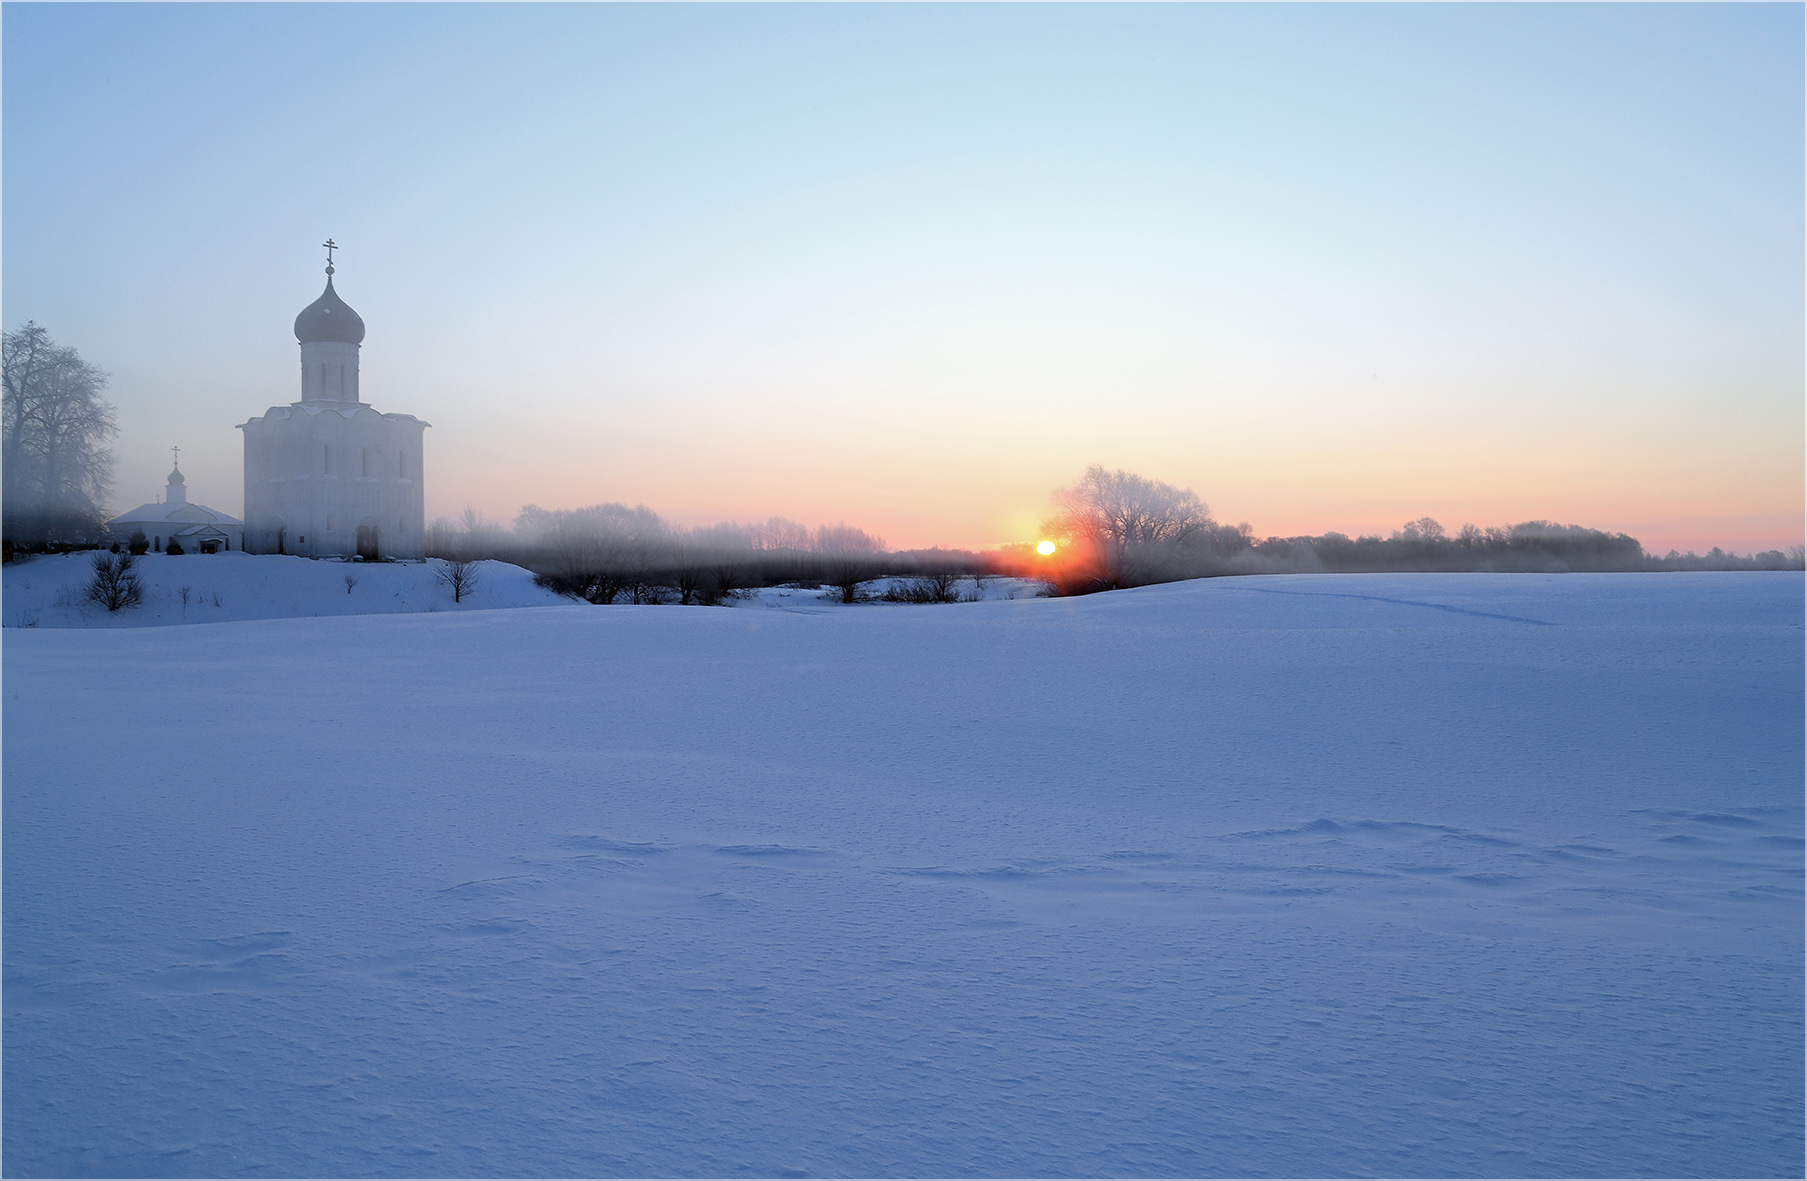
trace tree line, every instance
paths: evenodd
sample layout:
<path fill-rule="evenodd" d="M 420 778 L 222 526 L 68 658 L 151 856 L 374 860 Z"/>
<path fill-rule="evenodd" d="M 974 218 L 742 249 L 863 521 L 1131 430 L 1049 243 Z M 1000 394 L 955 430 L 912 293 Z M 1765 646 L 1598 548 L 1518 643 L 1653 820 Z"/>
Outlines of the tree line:
<path fill-rule="evenodd" d="M 727 522 L 687 529 L 667 521 L 647 506 L 606 503 L 571 509 L 547 510 L 532 504 L 522 509 L 509 529 L 468 508 L 459 521 L 441 517 L 428 527 L 427 555 L 454 563 L 498 558 L 532 570 L 541 584 L 563 594 L 592 603 L 712 603 L 751 587 L 796 584 L 831 587 L 845 603 L 860 601 L 863 585 L 884 577 L 926 578 L 935 584 L 932 596 L 944 595 L 946 578 L 992 574 L 996 561 L 991 555 L 960 550 L 891 551 L 880 537 L 844 522 L 810 527 L 780 516 L 753 523 Z"/>
<path fill-rule="evenodd" d="M 1256 538 L 1247 524 L 1219 524 L 1196 493 L 1128 472 L 1093 466 L 1073 486 L 1055 491 L 1056 513 L 1042 524 L 1044 535 L 1058 543 L 1055 554 L 1045 558 L 1028 545 L 1008 547 L 1002 565 L 1011 573 L 1034 575 L 1039 570 L 1068 594 L 1220 575 L 1337 572 L 1515 572 L 1711 570 L 1799 570 L 1807 566 L 1807 547 L 1774 550 L 1743 557 L 1714 548 L 1708 555 L 1670 553 L 1661 557 L 1646 553 L 1636 537 L 1542 520 L 1485 528 L 1466 523 L 1454 535 L 1429 516 L 1408 522 L 1387 537 L 1329 532 L 1322 535 Z"/>
<path fill-rule="evenodd" d="M 1247 524 L 1220 524 L 1193 490 L 1096 465 L 1053 495 L 1056 511 L 1043 525 L 1043 537 L 1056 543 L 1051 556 L 1027 544 L 982 553 L 948 548 L 890 552 L 882 539 L 845 522 L 812 527 L 781 517 L 684 529 L 645 506 L 607 503 L 567 510 L 525 506 L 508 529 L 468 509 L 459 522 L 443 518 L 428 528 L 428 555 L 467 567 L 486 558 L 504 559 L 531 568 L 546 586 L 592 603 L 713 602 L 744 588 L 798 583 L 831 586 L 846 603 L 859 599 L 862 585 L 884 576 L 923 579 L 919 592 L 930 600 L 945 599 L 950 578 L 1010 574 L 1043 580 L 1068 594 L 1219 575 L 1322 572 L 1802 570 L 1807 549 L 1801 546 L 1744 556 L 1723 552 L 1651 555 L 1630 535 L 1540 520 L 1487 528 L 1464 523 L 1453 535 L 1429 516 L 1408 522 L 1389 535 L 1256 537 Z M 1 468 L 6 550 L 93 546 L 103 534 L 112 487 L 115 410 L 103 397 L 109 376 L 31 322 L 0 337 L 0 369 L 4 390 Z"/>

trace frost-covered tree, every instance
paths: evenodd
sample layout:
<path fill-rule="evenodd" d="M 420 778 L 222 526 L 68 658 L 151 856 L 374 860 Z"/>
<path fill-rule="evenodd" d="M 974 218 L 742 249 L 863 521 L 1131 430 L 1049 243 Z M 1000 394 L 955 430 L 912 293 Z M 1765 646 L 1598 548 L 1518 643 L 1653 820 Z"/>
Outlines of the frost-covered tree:
<path fill-rule="evenodd" d="M 1093 464 L 1076 485 L 1055 491 L 1056 514 L 1042 525 L 1045 533 L 1090 556 L 1099 584 L 1112 588 L 1185 576 L 1184 567 L 1213 543 L 1217 526 L 1206 505 L 1194 492 L 1121 470 L 1111 471 Z"/>
<path fill-rule="evenodd" d="M 5 537 L 16 544 L 42 545 L 96 535 L 105 523 L 105 504 L 111 493 L 114 456 L 104 445 L 117 434 L 114 408 L 101 397 L 109 375 L 83 359 L 74 348 L 56 344 L 42 327 L 31 322 L 0 337 L 0 369 L 4 399 L 0 425 L 0 463 Z"/>
<path fill-rule="evenodd" d="M 884 541 L 844 522 L 833 526 L 822 526 L 817 531 L 813 546 L 820 555 L 826 581 L 841 592 L 843 603 L 855 602 L 859 583 L 877 576 L 878 570 L 876 558 L 885 551 Z"/>
<path fill-rule="evenodd" d="M 1445 528 L 1432 517 L 1426 516 L 1406 523 L 1400 531 L 1394 535 L 1396 540 L 1421 541 L 1432 543 L 1443 542 L 1446 538 Z"/>
<path fill-rule="evenodd" d="M 625 591 L 636 602 L 656 601 L 655 574 L 672 535 L 672 529 L 649 507 L 607 503 L 570 510 L 546 510 L 532 504 L 522 509 L 514 524 L 517 541 L 544 555 L 553 588 L 598 604 L 608 604 Z"/>

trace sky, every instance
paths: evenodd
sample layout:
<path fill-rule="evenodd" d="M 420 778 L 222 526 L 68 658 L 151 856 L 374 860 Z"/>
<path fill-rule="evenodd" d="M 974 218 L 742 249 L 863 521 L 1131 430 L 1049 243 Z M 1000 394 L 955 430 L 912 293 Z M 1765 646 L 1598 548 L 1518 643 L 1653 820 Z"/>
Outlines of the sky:
<path fill-rule="evenodd" d="M 157 498 L 178 444 L 192 499 L 237 514 L 242 508 L 242 421 L 300 397 L 294 315 L 321 292 L 326 238 L 338 241 L 336 289 L 366 320 L 361 392 L 376 408 L 425 418 L 428 519 L 472 508 L 506 523 L 525 505 L 646 504 L 682 526 L 770 517 L 859 524 L 899 547 L 1029 541 L 1057 489 L 1095 462 L 1194 489 L 1223 520 L 1269 535 L 1385 533 L 1426 514 L 1454 528 L 1543 518 L 1634 534 L 1652 551 L 1786 548 L 1806 535 L 1803 10 L 1800 5 L 7 5 L 0 12 L 1 314 L 8 329 L 32 319 L 109 372 L 120 424 L 115 509 Z"/>

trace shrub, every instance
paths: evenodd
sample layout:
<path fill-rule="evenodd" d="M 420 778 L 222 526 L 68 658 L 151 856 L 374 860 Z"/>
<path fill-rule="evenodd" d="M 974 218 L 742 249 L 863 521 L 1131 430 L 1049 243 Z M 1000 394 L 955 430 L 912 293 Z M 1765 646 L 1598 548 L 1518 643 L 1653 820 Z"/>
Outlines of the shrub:
<path fill-rule="evenodd" d="M 478 583 L 478 562 L 454 558 L 452 559 L 439 559 L 435 572 L 437 580 L 453 591 L 455 603 L 461 603 L 463 597 L 471 592 Z"/>
<path fill-rule="evenodd" d="M 87 598 L 103 606 L 110 612 L 138 605 L 142 600 L 142 589 L 134 569 L 135 559 L 132 555 L 119 556 L 108 553 L 98 553 L 93 560 L 94 574 L 84 588 Z"/>

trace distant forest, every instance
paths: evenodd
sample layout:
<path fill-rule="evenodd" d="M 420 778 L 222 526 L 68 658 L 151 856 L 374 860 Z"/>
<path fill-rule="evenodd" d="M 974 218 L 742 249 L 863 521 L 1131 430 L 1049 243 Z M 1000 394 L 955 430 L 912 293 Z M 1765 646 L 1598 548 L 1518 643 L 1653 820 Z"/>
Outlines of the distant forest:
<path fill-rule="evenodd" d="M 442 518 L 429 528 L 428 555 L 460 563 L 495 557 L 528 567 L 553 589 L 592 603 L 712 602 L 754 586 L 797 584 L 833 587 L 847 603 L 878 597 L 950 602 L 962 596 L 958 581 L 1002 575 L 1045 580 L 1055 594 L 1073 594 L 1201 577 L 1290 573 L 1419 572 L 1558 573 L 1562 572 L 1802 570 L 1807 546 L 1741 556 L 1725 552 L 1651 555 L 1632 536 L 1540 520 L 1488 528 L 1465 524 L 1453 535 L 1428 516 L 1405 524 L 1389 535 L 1256 537 L 1247 524 L 1220 525 L 1193 492 L 1124 472 L 1094 467 L 1078 483 L 1055 493 L 1058 510 L 1041 528 L 1051 554 L 1030 542 L 989 551 L 938 549 L 891 551 L 881 539 L 846 523 L 813 528 L 782 518 L 688 529 L 673 526 L 647 507 L 606 504 L 571 510 L 523 509 L 509 530 L 468 510 L 460 522 Z"/>

